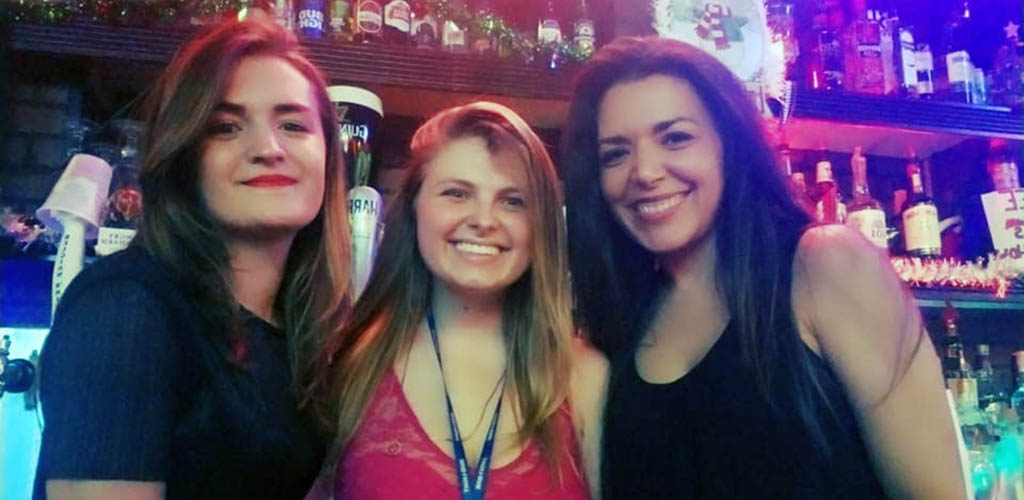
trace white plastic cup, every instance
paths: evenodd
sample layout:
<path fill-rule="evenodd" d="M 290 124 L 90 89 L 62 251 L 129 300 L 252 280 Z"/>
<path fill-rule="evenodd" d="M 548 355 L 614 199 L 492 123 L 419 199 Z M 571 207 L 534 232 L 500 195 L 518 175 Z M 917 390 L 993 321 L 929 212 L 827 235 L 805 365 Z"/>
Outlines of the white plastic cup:
<path fill-rule="evenodd" d="M 37 217 L 48 227 L 63 227 L 63 222 L 72 217 L 84 222 L 84 239 L 95 239 L 97 234 L 108 193 L 112 174 L 112 167 L 101 158 L 86 154 L 76 154 L 70 161 L 45 202 L 36 212 Z"/>

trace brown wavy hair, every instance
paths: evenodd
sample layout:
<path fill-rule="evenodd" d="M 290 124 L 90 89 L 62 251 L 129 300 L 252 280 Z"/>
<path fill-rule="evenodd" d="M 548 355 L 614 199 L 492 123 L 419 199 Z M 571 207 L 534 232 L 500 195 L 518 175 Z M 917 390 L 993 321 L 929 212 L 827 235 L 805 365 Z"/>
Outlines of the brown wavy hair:
<path fill-rule="evenodd" d="M 386 229 L 370 284 L 355 306 L 350 323 L 315 361 L 327 397 L 320 397 L 319 413 L 335 434 L 334 447 L 323 472 L 331 474 L 356 428 L 381 377 L 411 345 L 429 302 L 432 277 L 418 249 L 413 205 L 424 178 L 424 166 L 449 142 L 464 137 L 482 137 L 492 152 L 507 149 L 516 152 L 526 165 L 528 206 L 532 229 L 531 266 L 510 288 L 505 297 L 502 322 L 508 362 L 508 372 L 517 394 L 520 442 L 536 437 L 550 463 L 557 463 L 562 444 L 553 428 L 552 416 L 567 397 L 573 328 L 571 315 L 566 236 L 560 185 L 552 162 L 541 140 L 512 109 L 489 102 L 478 102 L 441 111 L 420 127 L 412 138 L 409 171 L 401 189 L 388 212 Z"/>
<path fill-rule="evenodd" d="M 338 126 L 323 76 L 302 53 L 295 36 L 273 23 L 257 20 L 227 22 L 213 27 L 183 46 L 158 80 L 144 105 L 146 126 L 140 180 L 143 193 L 144 214 L 135 243 L 168 268 L 180 286 L 201 305 L 197 311 L 208 326 L 204 331 L 229 360 L 241 367 L 246 360 L 247 342 L 240 326 L 240 307 L 232 292 L 227 245 L 220 226 L 201 198 L 199 183 L 199 152 L 209 117 L 222 96 L 230 76 L 242 60 L 254 56 L 267 56 L 284 60 L 301 73 L 313 87 L 326 145 L 326 177 L 323 203 L 316 218 L 296 234 L 286 262 L 283 277 L 274 302 L 274 314 L 287 336 L 295 390 L 302 388 L 311 373 L 299 361 L 318 349 L 321 339 L 329 338 L 344 320 L 350 308 L 350 238 L 346 216 L 346 197 L 344 170 L 338 142 Z"/>

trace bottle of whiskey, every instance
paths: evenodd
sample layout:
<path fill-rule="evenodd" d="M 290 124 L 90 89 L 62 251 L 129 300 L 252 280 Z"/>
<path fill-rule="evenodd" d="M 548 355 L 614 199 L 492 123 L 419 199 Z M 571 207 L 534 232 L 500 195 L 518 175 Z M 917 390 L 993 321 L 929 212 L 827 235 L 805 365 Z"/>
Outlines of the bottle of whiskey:
<path fill-rule="evenodd" d="M 331 3 L 329 27 L 330 27 L 330 37 L 335 40 L 342 41 L 351 41 L 353 37 L 353 31 L 351 27 L 352 5 L 352 0 L 332 0 Z"/>
<path fill-rule="evenodd" d="M 545 66 L 552 69 L 557 68 L 561 63 L 557 44 L 562 41 L 562 34 L 560 24 L 555 12 L 553 0 L 547 0 L 545 12 L 538 22 L 537 42 L 541 49 L 541 57 L 540 62 Z"/>
<path fill-rule="evenodd" d="M 915 53 L 915 65 L 917 73 L 917 84 L 918 96 L 924 99 L 929 99 L 933 97 L 935 92 L 934 77 L 934 61 L 929 43 L 921 43 L 917 45 Z"/>
<path fill-rule="evenodd" d="M 1020 189 L 1021 186 L 1018 169 L 1019 169 L 1016 157 L 1020 153 L 1014 153 L 1012 148 L 1003 140 L 994 140 L 990 142 L 987 163 L 987 168 L 993 184 L 994 191 L 1003 191 Z"/>
<path fill-rule="evenodd" d="M 440 39 L 439 28 L 437 18 L 430 10 L 425 0 L 415 0 L 411 6 L 413 15 L 412 31 L 411 34 L 414 44 L 417 48 L 428 49 L 438 48 L 440 44 Z"/>
<path fill-rule="evenodd" d="M 379 0 L 358 0 L 355 17 L 356 23 L 355 35 L 354 39 L 359 42 L 370 43 L 380 42 L 382 38 L 383 24 L 383 9 Z"/>
<path fill-rule="evenodd" d="M 853 198 L 848 208 L 847 223 L 856 228 L 866 237 L 879 248 L 888 249 L 888 244 L 885 213 L 881 204 L 870 195 L 867 179 L 867 162 L 861 151 L 861 146 L 857 146 L 850 161 L 853 174 Z"/>
<path fill-rule="evenodd" d="M 441 28 L 441 40 L 442 48 L 447 51 L 457 53 L 466 53 L 469 49 L 468 43 L 467 26 L 461 26 L 451 19 L 444 19 Z M 465 6 L 465 2 L 458 0 L 448 2 L 453 9 L 457 9 Z"/>
<path fill-rule="evenodd" d="M 843 223 L 846 219 L 847 210 L 833 176 L 832 163 L 824 157 L 816 164 L 816 189 L 818 196 L 816 207 L 816 217 L 818 221 L 829 223 Z"/>
<path fill-rule="evenodd" d="M 917 75 L 914 37 L 911 28 L 895 17 L 892 27 L 893 31 L 894 55 L 895 59 L 894 68 L 896 72 L 898 86 L 895 92 L 902 96 L 917 96 Z"/>
<path fill-rule="evenodd" d="M 848 79 L 854 91 L 862 93 L 879 94 L 884 93 L 884 74 L 881 45 L 881 26 L 874 10 L 866 10 L 863 17 L 852 24 L 852 37 L 855 47 L 855 61 L 853 74 L 848 74 Z"/>
<path fill-rule="evenodd" d="M 573 44 L 575 49 L 582 54 L 588 57 L 593 53 L 595 46 L 596 31 L 594 22 L 590 16 L 588 11 L 587 0 L 579 0 L 577 16 L 573 26 Z"/>
<path fill-rule="evenodd" d="M 405 0 L 389 0 L 384 7 L 384 15 L 383 38 L 386 43 L 394 45 L 411 45 L 411 39 L 412 15 L 409 3 Z"/>
<path fill-rule="evenodd" d="M 979 404 L 981 409 L 987 408 L 989 404 L 997 402 L 1005 402 L 1007 397 L 1005 391 L 999 385 L 990 358 L 990 346 L 987 344 L 978 344 L 975 376 L 978 386 L 978 390 Z"/>
<path fill-rule="evenodd" d="M 973 371 L 966 358 L 961 338 L 957 330 L 957 322 L 959 315 L 948 300 L 943 316 L 946 332 L 946 350 L 943 362 L 943 369 L 946 380 L 947 387 L 953 395 L 954 403 L 960 419 L 962 427 L 969 427 L 982 426 L 986 423 L 979 411 L 977 380 L 973 377 Z"/>
<path fill-rule="evenodd" d="M 970 367 L 966 365 L 962 340 L 959 334 L 957 324 L 959 317 L 959 313 L 953 306 L 951 302 L 947 301 L 942 316 L 945 331 L 944 352 L 942 363 L 944 378 L 948 381 L 952 379 L 960 378 L 965 370 L 969 373 Z"/>
<path fill-rule="evenodd" d="M 921 166 L 917 159 L 913 158 L 907 166 L 907 173 L 911 188 L 911 192 L 902 211 L 902 217 L 905 247 L 907 253 L 912 256 L 924 258 L 935 258 L 941 255 L 941 242 L 938 221 L 938 210 L 932 198 L 925 193 L 921 172 Z"/>

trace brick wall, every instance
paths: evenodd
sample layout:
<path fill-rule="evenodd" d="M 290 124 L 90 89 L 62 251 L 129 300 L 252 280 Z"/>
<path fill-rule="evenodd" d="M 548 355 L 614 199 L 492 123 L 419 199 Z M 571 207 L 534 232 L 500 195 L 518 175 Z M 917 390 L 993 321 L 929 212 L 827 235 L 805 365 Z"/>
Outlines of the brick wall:
<path fill-rule="evenodd" d="M 16 82 L 7 86 L 2 105 L 7 119 L 0 142 L 0 206 L 11 206 L 20 211 L 31 211 L 38 207 L 45 199 L 63 169 L 66 140 L 65 128 L 68 123 L 77 121 L 81 113 L 81 90 L 67 85 L 29 85 Z"/>

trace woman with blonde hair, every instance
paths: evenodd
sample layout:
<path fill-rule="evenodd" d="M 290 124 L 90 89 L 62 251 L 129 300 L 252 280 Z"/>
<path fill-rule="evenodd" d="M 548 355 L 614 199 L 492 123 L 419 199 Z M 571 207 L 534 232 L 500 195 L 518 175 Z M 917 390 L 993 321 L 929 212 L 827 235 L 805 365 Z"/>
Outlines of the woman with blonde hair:
<path fill-rule="evenodd" d="M 559 182 L 543 144 L 518 115 L 500 104 L 478 102 L 440 112 L 418 129 L 411 142 L 412 161 L 403 187 L 388 214 L 387 227 L 370 285 L 355 307 L 351 322 L 314 363 L 323 375 L 313 393 L 335 433 L 334 451 L 325 469 L 324 489 L 333 489 L 335 499 L 391 499 L 499 498 L 589 499 L 587 477 L 596 481 L 599 415 L 603 400 L 605 360 L 573 337 L 564 223 Z"/>

